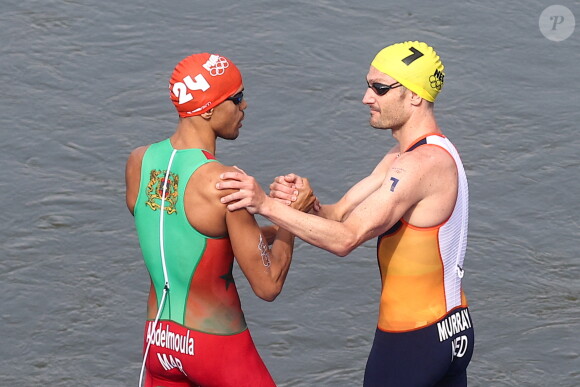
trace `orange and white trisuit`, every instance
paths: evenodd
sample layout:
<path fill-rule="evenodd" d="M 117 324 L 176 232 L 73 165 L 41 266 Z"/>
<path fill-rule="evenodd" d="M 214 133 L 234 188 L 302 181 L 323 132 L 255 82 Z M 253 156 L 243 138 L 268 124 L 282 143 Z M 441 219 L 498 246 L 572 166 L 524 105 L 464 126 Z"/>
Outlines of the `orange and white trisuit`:
<path fill-rule="evenodd" d="M 452 378 L 454 383 L 441 385 L 464 385 L 465 371 L 473 350 L 473 330 L 467 301 L 462 288 L 463 264 L 466 248 L 468 224 L 468 186 L 464 169 L 457 151 L 450 141 L 442 135 L 429 135 L 417 140 L 406 152 L 421 146 L 435 146 L 443 148 L 455 161 L 458 173 L 458 190 L 455 206 L 449 219 L 437 226 L 425 228 L 413 226 L 401 218 L 393 227 L 378 238 L 377 256 L 382 282 L 382 289 L 377 330 L 365 374 L 365 386 L 376 386 L 389 385 L 406 386 L 431 385 Z"/>

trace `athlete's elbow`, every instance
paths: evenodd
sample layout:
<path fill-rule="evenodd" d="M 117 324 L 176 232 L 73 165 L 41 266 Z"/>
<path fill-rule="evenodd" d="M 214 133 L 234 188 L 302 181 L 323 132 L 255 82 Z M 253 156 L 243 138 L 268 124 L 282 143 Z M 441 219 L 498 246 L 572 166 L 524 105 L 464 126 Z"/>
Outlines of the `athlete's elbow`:
<path fill-rule="evenodd" d="M 350 229 L 345 232 L 341 233 L 340 238 L 335 239 L 335 244 L 333 253 L 341 257 L 344 257 L 348 255 L 360 245 L 363 241 L 361 236 L 355 231 Z"/>
<path fill-rule="evenodd" d="M 353 249 L 350 248 L 345 246 L 341 246 L 333 251 L 332 251 L 334 254 L 340 257 L 345 257 L 351 253 Z"/>
<path fill-rule="evenodd" d="M 332 252 L 336 255 L 341 256 L 339 257 L 344 257 L 350 254 L 358 245 L 354 240 L 348 239 L 344 239 L 339 242 L 335 247 Z"/>
<path fill-rule="evenodd" d="M 273 302 L 281 292 L 282 288 L 279 286 L 274 285 L 272 286 L 262 287 L 254 289 L 254 294 L 255 292 L 256 296 L 265 301 L 269 302 Z"/>
<path fill-rule="evenodd" d="M 273 302 L 277 297 L 279 293 L 276 294 L 274 293 L 272 294 L 259 295 L 258 297 L 265 301 L 269 302 Z"/>
<path fill-rule="evenodd" d="M 273 302 L 277 297 L 279 293 L 271 292 L 259 292 L 261 293 L 256 292 L 256 295 L 261 299 L 268 302 Z"/>

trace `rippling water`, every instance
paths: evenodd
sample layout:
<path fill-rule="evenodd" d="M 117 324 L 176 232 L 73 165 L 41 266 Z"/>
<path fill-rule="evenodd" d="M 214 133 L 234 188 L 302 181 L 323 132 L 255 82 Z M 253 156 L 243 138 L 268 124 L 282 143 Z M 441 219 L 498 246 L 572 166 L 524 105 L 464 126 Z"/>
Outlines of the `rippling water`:
<path fill-rule="evenodd" d="M 177 120 L 167 95 L 167 81 L 175 63 L 193 52 L 214 51 L 231 58 L 243 71 L 249 107 L 239 140 L 218 143 L 218 156 L 225 163 L 239 165 L 266 185 L 277 174 L 293 171 L 310 177 L 319 197 L 328 203 L 338 199 L 350 186 L 370 172 L 394 141 L 387 132 L 374 131 L 368 127 L 368 110 L 360 102 L 365 89 L 364 77 L 374 53 L 388 44 L 404 40 L 426 40 L 437 49 L 446 65 L 446 86 L 436 105 L 439 124 L 460 150 L 470 180 L 471 210 L 465 285 L 475 325 L 477 346 L 469 371 L 470 386 L 575 386 L 580 384 L 579 226 L 578 175 L 580 141 L 577 137 L 580 47 L 578 31 L 565 41 L 553 42 L 541 35 L 537 20 L 548 2 L 446 2 L 411 1 L 406 4 L 373 0 L 357 4 L 343 0 L 296 1 L 277 4 L 263 0 L 197 2 L 175 1 L 4 0 L 0 6 L 1 59 L 0 148 L 2 201 L 0 215 L 0 290 L 4 296 L 0 312 L 0 385 L 103 386 L 137 385 L 148 279 L 140 254 L 132 220 L 124 205 L 124 163 L 132 148 L 170 136 Z M 237 278 L 247 319 L 262 356 L 280 386 L 360 386 L 376 322 L 380 283 L 372 240 L 344 259 L 299 242 L 283 294 L 272 305 L 256 299 L 238 270 Z M 560 2 L 580 18 L 579 1 Z"/>

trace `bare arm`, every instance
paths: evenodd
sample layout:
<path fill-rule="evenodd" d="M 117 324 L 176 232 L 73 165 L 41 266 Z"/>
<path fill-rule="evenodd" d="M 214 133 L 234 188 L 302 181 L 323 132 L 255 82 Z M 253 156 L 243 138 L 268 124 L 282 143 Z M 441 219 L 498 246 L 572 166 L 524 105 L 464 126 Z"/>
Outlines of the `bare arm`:
<path fill-rule="evenodd" d="M 271 225 L 267 226 L 263 226 L 261 227 L 261 231 L 267 241 L 268 245 L 272 245 L 276 237 L 277 232 L 279 228 L 278 226 L 274 225 Z"/>
<path fill-rule="evenodd" d="M 398 144 L 387 154 L 375 168 L 371 174 L 360 181 L 348 190 L 344 196 L 334 204 L 318 205 L 313 213 L 318 216 L 331 220 L 342 221 L 347 218 L 354 209 L 357 206 L 380 187 L 390 166 L 397 157 L 398 149 Z M 269 196 L 290 203 L 295 198 L 296 192 L 294 184 L 300 177 L 294 174 L 290 174 L 283 176 L 278 176 L 270 186 L 270 192 Z"/>
<path fill-rule="evenodd" d="M 244 209 L 226 213 L 226 221 L 231 243 L 238 264 L 256 295 L 264 300 L 273 301 L 281 291 L 291 264 L 294 241 L 294 236 L 285 230 L 280 230 L 274 234 L 274 239 L 271 249 L 268 245 L 266 235 L 262 234 L 261 230 L 253 216 Z"/>
<path fill-rule="evenodd" d="M 290 230 L 297 236 L 307 242 L 322 248 L 340 256 L 345 256 L 361 244 L 368 240 L 381 234 L 398 221 L 412 204 L 408 195 L 403 203 L 391 191 L 389 182 L 385 181 L 383 185 L 357 206 L 344 221 L 331 220 L 308 214 L 300 214 L 285 207 L 274 201 L 266 200 L 263 205 L 260 213 L 275 223 Z"/>
<path fill-rule="evenodd" d="M 268 301 L 273 301 L 281 291 L 291 264 L 294 242 L 294 235 L 284 229 L 274 226 L 260 228 L 252 215 L 247 211 L 243 209 L 231 212 L 226 210 L 226 221 L 228 232 L 237 261 L 241 269 L 248 280 L 253 290 L 258 297 Z M 309 210 L 314 200 L 310 189 L 307 185 L 301 192 L 300 199 L 291 205 L 300 210 Z M 249 177 L 255 185 L 255 179 Z M 271 249 L 267 244 L 272 243 Z"/>
<path fill-rule="evenodd" d="M 384 179 L 384 174 L 374 172 L 362 180 L 349 189 L 345 195 L 340 200 L 333 204 L 327 205 L 322 205 L 318 215 L 327 219 L 342 221 L 346 219 L 356 207 L 380 187 Z"/>
<path fill-rule="evenodd" d="M 144 154 L 148 147 L 147 146 L 143 146 L 132 151 L 127 161 L 125 173 L 126 187 L 126 203 L 129 210 L 133 215 L 135 203 L 136 202 L 139 190 L 141 170 L 141 164 Z"/>
<path fill-rule="evenodd" d="M 422 187 L 422 178 L 425 168 L 418 168 L 419 163 L 414 162 L 409 157 L 406 162 L 401 158 L 397 163 L 396 168 L 391 168 L 379 187 L 366 198 L 359 203 L 343 221 L 331 220 L 308 214 L 304 214 L 293 210 L 257 191 L 255 187 L 246 184 L 243 176 L 230 173 L 222 175 L 222 179 L 236 179 L 220 183 L 221 188 L 237 188 L 241 191 L 222 198 L 222 201 L 239 200 L 237 203 L 228 205 L 229 210 L 245 206 L 251 213 L 259 213 L 307 242 L 327 250 L 340 256 L 345 256 L 362 243 L 381 234 L 395 223 L 414 205 L 423 197 L 425 191 Z"/>

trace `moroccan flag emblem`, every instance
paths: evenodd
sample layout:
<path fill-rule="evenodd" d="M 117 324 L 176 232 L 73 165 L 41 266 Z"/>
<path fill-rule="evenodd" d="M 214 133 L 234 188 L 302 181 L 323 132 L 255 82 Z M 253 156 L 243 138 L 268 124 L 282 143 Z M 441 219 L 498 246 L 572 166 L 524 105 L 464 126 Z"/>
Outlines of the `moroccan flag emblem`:
<path fill-rule="evenodd" d="M 150 179 L 146 191 L 148 200 L 145 204 L 153 210 L 155 211 L 161 209 L 162 199 L 165 200 L 164 208 L 168 215 L 176 213 L 176 205 L 178 198 L 178 187 L 179 175 L 170 172 L 166 181 L 165 177 L 168 171 L 152 170 L 150 174 Z"/>

